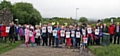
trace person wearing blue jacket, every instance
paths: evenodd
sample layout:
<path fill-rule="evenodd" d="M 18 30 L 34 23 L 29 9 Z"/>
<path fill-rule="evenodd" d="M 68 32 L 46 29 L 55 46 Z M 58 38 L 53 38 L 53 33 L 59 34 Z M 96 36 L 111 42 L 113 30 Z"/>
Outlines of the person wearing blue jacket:
<path fill-rule="evenodd" d="M 58 36 L 58 32 L 60 29 L 58 25 L 57 25 L 55 29 L 53 31 L 53 35 L 55 39 L 56 46 L 57 48 L 59 43 Z"/>

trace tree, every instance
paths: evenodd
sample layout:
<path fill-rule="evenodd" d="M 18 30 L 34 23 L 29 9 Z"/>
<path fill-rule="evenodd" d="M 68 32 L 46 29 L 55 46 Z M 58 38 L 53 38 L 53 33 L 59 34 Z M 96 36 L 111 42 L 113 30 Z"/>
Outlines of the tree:
<path fill-rule="evenodd" d="M 18 19 L 19 21 L 19 23 L 24 24 L 33 24 L 31 25 L 39 24 L 40 21 L 42 17 L 41 16 L 39 12 L 34 8 L 32 4 L 28 3 L 20 2 L 13 5 L 13 11 L 14 19 Z"/>
<path fill-rule="evenodd" d="M 0 10 L 3 10 L 1 9 L 6 8 L 10 10 L 11 12 L 12 10 L 12 6 L 11 2 L 4 0 L 2 2 L 1 0 L 0 6 Z"/>
<path fill-rule="evenodd" d="M 79 22 L 88 22 L 88 19 L 85 17 L 81 17 L 79 20 Z"/>

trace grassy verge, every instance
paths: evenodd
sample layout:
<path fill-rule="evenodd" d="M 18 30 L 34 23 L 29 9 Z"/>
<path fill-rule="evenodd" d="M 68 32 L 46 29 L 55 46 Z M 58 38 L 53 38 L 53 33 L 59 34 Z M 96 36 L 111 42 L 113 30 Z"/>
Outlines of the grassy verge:
<path fill-rule="evenodd" d="M 120 45 L 111 45 L 107 46 L 103 46 L 105 47 L 101 46 L 89 46 L 89 48 L 91 51 L 95 56 L 120 56 Z"/>
<path fill-rule="evenodd" d="M 16 41 L 16 43 L 11 43 L 13 44 L 6 42 L 8 43 L 0 43 L 0 54 L 1 54 L 7 51 L 11 50 L 16 47 L 22 43 L 22 41 Z"/>

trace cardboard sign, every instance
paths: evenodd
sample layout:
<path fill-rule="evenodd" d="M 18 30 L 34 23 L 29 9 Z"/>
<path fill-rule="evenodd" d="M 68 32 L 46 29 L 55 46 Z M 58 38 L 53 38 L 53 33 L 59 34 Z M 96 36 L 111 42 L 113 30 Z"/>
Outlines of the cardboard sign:
<path fill-rule="evenodd" d="M 33 36 L 33 32 L 31 31 L 29 31 L 29 35 L 30 37 Z"/>
<path fill-rule="evenodd" d="M 48 32 L 51 33 L 52 33 L 52 26 L 48 26 Z"/>
<path fill-rule="evenodd" d="M 99 29 L 95 29 L 95 35 L 99 35 Z"/>
<path fill-rule="evenodd" d="M 92 32 L 92 29 L 91 28 L 87 28 L 88 35 L 89 34 L 93 33 Z"/>
<path fill-rule="evenodd" d="M 82 34 L 85 35 L 86 35 L 86 30 L 82 29 Z"/>
<path fill-rule="evenodd" d="M 83 38 L 84 43 L 87 43 L 88 42 L 88 38 Z"/>
<path fill-rule="evenodd" d="M 53 30 L 53 36 L 56 36 L 57 34 L 57 30 Z"/>
<path fill-rule="evenodd" d="M 65 30 L 61 30 L 60 33 L 61 37 L 64 37 L 65 35 Z"/>
<path fill-rule="evenodd" d="M 76 32 L 76 38 L 80 38 L 80 32 Z"/>
<path fill-rule="evenodd" d="M 75 37 L 75 31 L 71 31 L 71 37 Z"/>
<path fill-rule="evenodd" d="M 6 27 L 6 33 L 9 33 L 10 29 L 10 27 Z"/>
<path fill-rule="evenodd" d="M 40 36 L 40 30 L 36 30 L 36 36 Z"/>
<path fill-rule="evenodd" d="M 46 33 L 46 27 L 42 27 L 42 33 Z"/>
<path fill-rule="evenodd" d="M 66 38 L 70 38 L 70 32 L 66 32 Z"/>

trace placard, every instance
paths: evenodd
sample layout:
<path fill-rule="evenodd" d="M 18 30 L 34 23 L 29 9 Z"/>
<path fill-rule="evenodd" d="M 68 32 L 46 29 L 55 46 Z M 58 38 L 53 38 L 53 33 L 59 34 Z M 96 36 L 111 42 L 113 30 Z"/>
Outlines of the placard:
<path fill-rule="evenodd" d="M 70 38 L 70 32 L 66 32 L 66 38 Z"/>
<path fill-rule="evenodd" d="M 46 33 L 46 27 L 42 27 L 42 33 Z"/>

